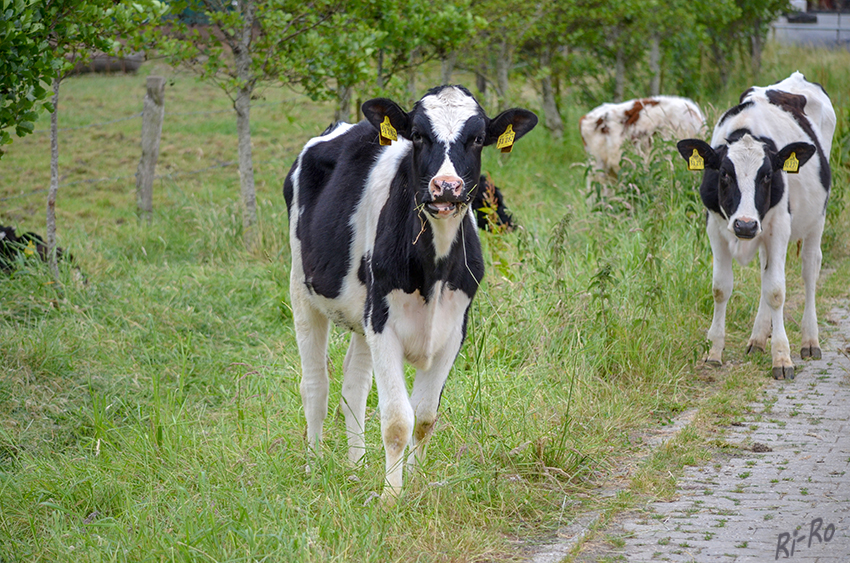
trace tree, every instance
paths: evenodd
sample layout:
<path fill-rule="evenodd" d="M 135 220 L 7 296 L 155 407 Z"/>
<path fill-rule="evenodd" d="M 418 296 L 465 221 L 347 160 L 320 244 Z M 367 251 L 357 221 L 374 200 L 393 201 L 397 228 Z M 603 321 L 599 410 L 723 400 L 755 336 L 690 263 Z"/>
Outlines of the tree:
<path fill-rule="evenodd" d="M 571 63 L 570 45 L 575 45 L 579 42 L 581 33 L 587 32 L 590 22 L 584 5 L 576 1 L 547 0 L 538 4 L 538 10 L 525 41 L 521 47 L 521 60 L 526 68 L 528 76 L 539 84 L 542 108 L 544 116 L 543 123 L 556 139 L 563 135 L 563 123 L 558 106 L 557 92 L 559 88 L 560 77 Z"/>
<path fill-rule="evenodd" d="M 94 48 L 106 52 L 117 51 L 120 46 L 116 39 L 119 34 L 136 28 L 145 20 L 161 12 L 161 5 L 155 0 L 138 0 L 134 2 L 117 2 L 113 0 L 3 0 L 3 22 L 0 30 L 5 40 L 2 45 L 4 57 L 0 64 L 3 74 L 0 90 L 3 99 L 0 114 L 3 127 L 14 125 L 18 136 L 32 131 L 34 121 L 40 109 L 51 110 L 51 180 L 48 192 L 46 230 L 49 269 L 58 283 L 59 276 L 56 253 L 55 203 L 58 192 L 58 119 L 60 83 L 65 74 L 72 68 L 74 59 L 85 59 Z M 5 130 L 0 133 L 0 144 L 12 141 L 10 135 Z M 52 83 L 52 97 L 50 102 L 45 102 L 48 82 Z"/>
<path fill-rule="evenodd" d="M 54 56 L 48 42 L 51 30 L 50 22 L 44 22 L 44 11 L 39 4 L 22 0 L 3 0 L 0 24 L 0 147 L 11 143 L 13 139 L 8 129 L 13 128 L 16 136 L 21 137 L 33 131 L 38 114 L 44 109 L 52 112 L 53 108 L 47 100 L 49 92 L 44 83 L 50 83 L 58 70 L 58 62 Z M 4 153 L 0 149 L 0 159 Z"/>
<path fill-rule="evenodd" d="M 468 7 L 468 0 L 453 0 L 437 4 L 424 0 L 399 0 L 392 2 L 380 2 L 376 0 L 347 1 L 325 24 L 310 31 L 306 41 L 311 46 L 310 71 L 301 83 L 307 93 L 314 99 L 332 99 L 336 101 L 335 120 L 348 120 L 351 116 L 351 103 L 356 89 L 369 96 L 387 96 L 412 102 L 419 98 L 415 77 L 421 65 L 432 60 L 446 58 L 466 41 L 472 40 L 475 21 Z"/>
<path fill-rule="evenodd" d="M 238 155 L 243 214 L 243 239 L 247 249 L 252 252 L 258 244 L 256 199 L 253 172 L 250 126 L 251 97 L 259 82 L 281 81 L 285 84 L 309 83 L 316 78 L 310 76 L 311 65 L 315 63 L 315 43 L 308 40 L 308 33 L 327 21 L 339 7 L 331 0 L 241 0 L 187 0 L 171 3 L 172 14 L 180 14 L 188 10 L 195 10 L 209 23 L 205 27 L 193 27 L 178 19 L 173 19 L 164 26 L 151 30 L 148 38 L 172 64 L 186 66 L 205 79 L 217 85 L 232 101 L 237 121 Z"/>
<path fill-rule="evenodd" d="M 489 64 L 481 65 L 476 70 L 488 79 L 486 81 L 494 85 L 498 99 L 496 103 L 501 107 L 509 105 L 510 99 L 510 74 L 514 61 L 516 49 L 523 44 L 532 32 L 535 23 L 539 23 L 540 12 L 535 4 L 518 0 L 485 0 L 473 6 L 474 13 L 485 22 L 475 42 L 475 50 L 472 56 L 473 60 L 487 60 Z"/>

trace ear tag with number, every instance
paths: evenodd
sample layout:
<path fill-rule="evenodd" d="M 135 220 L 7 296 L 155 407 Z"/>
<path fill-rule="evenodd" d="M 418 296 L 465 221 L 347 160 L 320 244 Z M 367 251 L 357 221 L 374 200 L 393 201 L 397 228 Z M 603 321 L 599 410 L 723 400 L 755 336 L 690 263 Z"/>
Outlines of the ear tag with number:
<path fill-rule="evenodd" d="M 30 240 L 24 250 L 24 254 L 27 256 L 31 256 L 35 254 L 36 252 L 36 246 L 32 240 Z"/>
<path fill-rule="evenodd" d="M 515 137 L 515 132 L 513 131 L 512 124 L 508 124 L 506 131 L 502 135 L 501 134 L 497 140 L 496 148 L 501 149 L 501 152 L 505 153 L 507 152 L 511 152 Z"/>
<path fill-rule="evenodd" d="M 688 160 L 688 170 L 693 171 L 704 170 L 704 160 L 698 153 L 697 149 L 693 149 L 693 153 Z"/>
<path fill-rule="evenodd" d="M 796 153 L 793 151 L 786 161 L 785 161 L 783 166 L 783 170 L 788 173 L 793 173 L 795 174 L 799 172 L 799 161 L 796 157 Z"/>
<path fill-rule="evenodd" d="M 385 116 L 383 121 L 380 126 L 380 134 L 379 139 L 380 145 L 390 145 L 392 142 L 397 140 L 397 131 L 391 124 L 388 116 Z"/>

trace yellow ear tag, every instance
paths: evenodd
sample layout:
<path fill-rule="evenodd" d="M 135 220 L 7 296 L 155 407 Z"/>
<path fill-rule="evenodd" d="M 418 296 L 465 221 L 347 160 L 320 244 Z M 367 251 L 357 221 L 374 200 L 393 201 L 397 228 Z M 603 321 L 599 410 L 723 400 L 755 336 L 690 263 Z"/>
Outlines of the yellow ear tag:
<path fill-rule="evenodd" d="M 697 149 L 694 149 L 692 154 L 689 158 L 688 163 L 688 170 L 693 171 L 700 170 L 704 170 L 704 160 L 698 153 Z"/>
<path fill-rule="evenodd" d="M 390 145 L 392 142 L 397 140 L 397 131 L 391 124 L 388 116 L 385 116 L 383 121 L 380 126 L 380 134 L 379 139 L 380 145 Z"/>
<path fill-rule="evenodd" d="M 512 124 L 508 124 L 506 131 L 502 135 L 501 134 L 497 140 L 496 148 L 501 149 L 501 152 L 505 153 L 507 152 L 511 152 L 515 137 L 515 132 L 513 131 Z"/>
<path fill-rule="evenodd" d="M 786 160 L 783 166 L 783 170 L 789 173 L 793 173 L 795 174 L 799 172 L 799 161 L 796 157 L 796 153 L 792 152 L 790 156 Z"/>
<path fill-rule="evenodd" d="M 32 240 L 30 240 L 24 250 L 24 254 L 27 256 L 31 256 L 35 254 L 36 250 L 36 246 Z"/>

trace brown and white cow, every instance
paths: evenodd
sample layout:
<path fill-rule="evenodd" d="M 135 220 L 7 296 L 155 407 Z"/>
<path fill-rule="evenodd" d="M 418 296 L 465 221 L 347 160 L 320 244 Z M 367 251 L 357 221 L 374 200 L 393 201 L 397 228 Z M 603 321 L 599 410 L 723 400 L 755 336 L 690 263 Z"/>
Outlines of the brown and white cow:
<path fill-rule="evenodd" d="M 666 140 L 700 136 L 704 133 L 706 127 L 704 115 L 698 106 L 690 99 L 672 96 L 653 96 L 620 103 L 605 103 L 593 109 L 580 119 L 579 127 L 585 150 L 593 161 L 595 169 L 607 175 L 616 176 L 620 168 L 624 142 L 631 142 L 640 147 L 647 147 L 651 144 L 653 136 L 657 134 Z"/>

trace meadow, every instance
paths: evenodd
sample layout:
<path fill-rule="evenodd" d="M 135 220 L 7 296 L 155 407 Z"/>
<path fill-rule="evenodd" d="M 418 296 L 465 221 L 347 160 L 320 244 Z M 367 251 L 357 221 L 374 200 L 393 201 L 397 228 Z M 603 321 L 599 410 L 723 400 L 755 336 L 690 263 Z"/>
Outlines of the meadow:
<path fill-rule="evenodd" d="M 672 143 L 657 143 L 647 158 L 630 152 L 611 195 L 590 197 L 577 121 L 591 106 L 577 94 L 564 100 L 565 136 L 555 139 L 541 126 L 521 140 L 509 156 L 487 149 L 482 168 L 500 186 L 520 227 L 512 232 L 481 233 L 488 272 L 471 311 L 468 336 L 443 394 L 439 419 L 423 471 L 407 479 L 405 492 L 394 509 L 380 506 L 383 458 L 374 390 L 368 404 L 365 467 L 347 466 L 344 423 L 335 412 L 348 336 L 335 328 L 330 341 L 331 407 L 321 465 L 308 475 L 297 355 L 288 298 L 289 244 L 282 181 L 302 144 L 329 124 L 334 109 L 287 90 L 267 88 L 251 110 L 261 245 L 248 254 L 242 244 L 235 118 L 224 95 L 184 73 L 148 62 L 137 75 L 71 77 L 63 83 L 60 104 L 60 187 L 57 203 L 58 243 L 75 257 L 63 266 L 61 291 L 38 260 L 24 261 L 13 274 L 0 276 L 0 562 L 69 561 L 511 561 L 591 511 L 608 517 L 648 500 L 671 495 L 682 466 L 708 462 L 714 452 L 736 447 L 723 440 L 723 428 L 737 421 L 770 381 L 770 357 L 743 354 L 758 302 L 758 267 L 736 268 L 736 289 L 730 306 L 725 367 L 703 366 L 711 313 L 711 259 L 695 175 L 687 172 Z M 770 46 L 766 51 L 760 84 L 773 83 L 798 70 L 830 92 L 840 120 L 832 152 L 833 177 L 818 305 L 822 328 L 830 304 L 848 298 L 848 199 L 850 168 L 850 53 Z M 42 117 L 34 134 L 14 142 L 0 161 L 0 223 L 43 233 L 49 170 L 49 116 Z M 138 162 L 144 78 L 153 71 L 169 77 L 152 223 L 136 219 L 134 176 Z M 792 351 L 799 352 L 802 293 L 799 257 L 789 251 L 787 325 Z M 712 123 L 751 82 L 738 71 L 729 89 L 698 100 Z M 696 410 L 695 423 L 664 447 L 652 449 L 650 439 L 682 412 Z M 517 104 L 540 111 L 531 85 L 524 86 Z"/>

